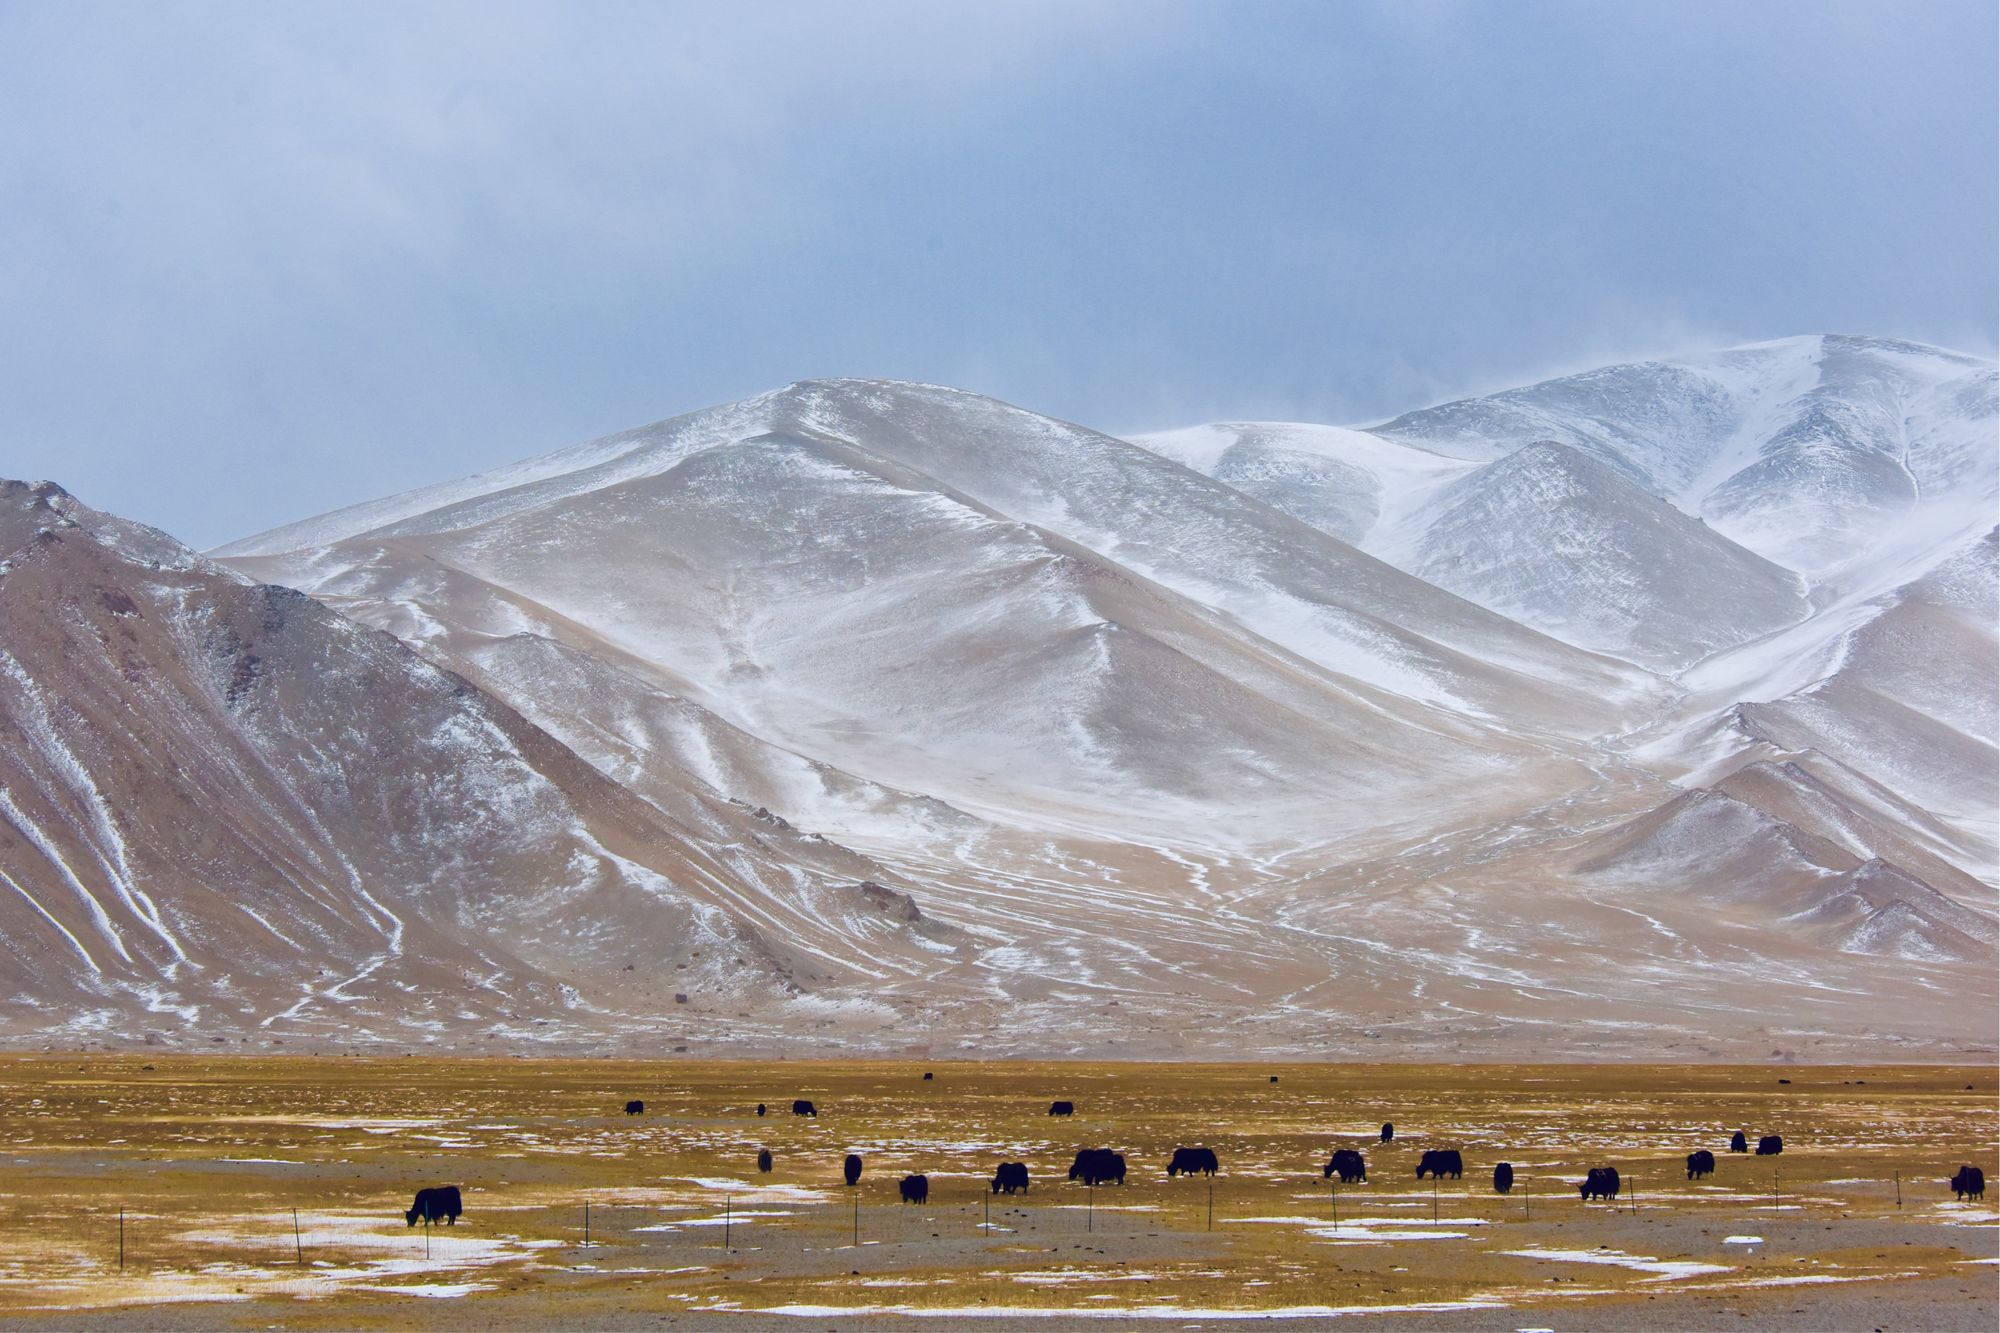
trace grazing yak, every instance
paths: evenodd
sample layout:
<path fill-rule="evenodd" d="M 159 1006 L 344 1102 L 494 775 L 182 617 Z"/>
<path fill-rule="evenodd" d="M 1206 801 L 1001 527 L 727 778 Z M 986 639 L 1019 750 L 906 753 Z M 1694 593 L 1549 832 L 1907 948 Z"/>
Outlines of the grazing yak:
<path fill-rule="evenodd" d="M 1687 1180 L 1691 1180 L 1712 1175 L 1716 1168 L 1715 1158 L 1710 1150 L 1699 1150 L 1688 1155 L 1685 1160 Z"/>
<path fill-rule="evenodd" d="M 898 1183 L 901 1202 L 923 1204 L 927 1202 L 928 1194 L 928 1180 L 926 1175 L 920 1173 L 906 1176 Z"/>
<path fill-rule="evenodd" d="M 1587 1179 L 1579 1185 L 1580 1195 L 1586 1202 L 1594 1198 L 1609 1200 L 1615 1199 L 1620 1192 L 1620 1178 L 1616 1167 L 1589 1168 Z"/>
<path fill-rule="evenodd" d="M 770 1173 L 773 1168 L 773 1158 L 771 1152 L 767 1149 L 760 1149 L 757 1158 L 757 1170 L 762 1173 Z"/>
<path fill-rule="evenodd" d="M 1197 1173 L 1212 1176 L 1219 1170 L 1218 1159 L 1213 1150 L 1203 1147 L 1190 1148 L 1176 1147 L 1166 1169 L 1170 1178 L 1183 1174 L 1192 1175 Z"/>
<path fill-rule="evenodd" d="M 1428 1174 L 1437 1179 L 1448 1175 L 1455 1179 L 1462 1178 L 1463 1166 L 1461 1153 L 1456 1150 L 1425 1150 L 1416 1171 L 1416 1178 L 1420 1180 Z"/>
<path fill-rule="evenodd" d="M 1493 1175 L 1493 1187 L 1496 1193 L 1503 1194 L 1510 1193 L 1514 1180 L 1514 1171 L 1510 1162 L 1501 1162 L 1496 1165 Z"/>
<path fill-rule="evenodd" d="M 926 1071 L 923 1075 L 923 1081 L 933 1081 L 934 1077 L 934 1073 L 931 1071 Z"/>
<path fill-rule="evenodd" d="M 800 1099 L 794 1101 L 791 1113 L 795 1116 L 804 1116 L 817 1118 L 817 1110 L 813 1102 L 809 1100 Z"/>
<path fill-rule="evenodd" d="M 844 1179 L 847 1186 L 852 1187 L 856 1185 L 863 1172 L 863 1163 L 861 1157 L 855 1154 L 848 1154 L 845 1159 L 843 1166 Z"/>
<path fill-rule="evenodd" d="M 1747 1139 L 1745 1133 L 1739 1130 L 1733 1134 L 1728 1150 L 1733 1153 L 1744 1153 L 1748 1151 Z"/>
<path fill-rule="evenodd" d="M 625 1115 L 634 1116 L 644 1114 L 645 1106 L 643 1100 L 628 1100 L 625 1106 Z"/>
<path fill-rule="evenodd" d="M 1782 1154 L 1783 1149 L 1783 1141 L 1780 1135 L 1768 1135 L 1760 1138 L 1754 1155 L 1762 1156 Z"/>
<path fill-rule="evenodd" d="M 1949 1183 L 1957 1198 L 1962 1201 L 1967 1198 L 1982 1199 L 1984 1190 L 1984 1174 L 1982 1168 L 1970 1165 L 1962 1165 Z"/>
<path fill-rule="evenodd" d="M 1069 1171 L 1069 1179 L 1082 1181 L 1088 1185 L 1111 1183 L 1123 1186 L 1127 1165 L 1123 1156 L 1109 1149 L 1092 1148 L 1079 1151 Z"/>
<path fill-rule="evenodd" d="M 1074 1104 L 1070 1101 L 1064 1100 L 1052 1102 L 1047 1115 L 1052 1116 L 1070 1116 L 1074 1114 Z"/>
<path fill-rule="evenodd" d="M 1384 1123 L 1381 1128 L 1380 1135 L 1380 1141 L 1386 1143 L 1391 1141 L 1394 1136 L 1394 1127 L 1392 1123 Z"/>
<path fill-rule="evenodd" d="M 1010 1195 L 1017 1191 L 1027 1192 L 1029 1188 L 1029 1172 L 1025 1163 L 1013 1162 L 1004 1162 L 998 1165 L 990 1190 L 995 1193 L 1003 1192 Z"/>
<path fill-rule="evenodd" d="M 1352 1184 L 1357 1180 L 1365 1182 L 1367 1178 L 1365 1159 L 1361 1152 L 1351 1149 L 1339 1149 L 1334 1152 L 1331 1159 L 1323 1170 L 1323 1178 L 1329 1179 L 1338 1173 L 1342 1184 Z"/>
<path fill-rule="evenodd" d="M 460 1189 L 456 1186 L 423 1187 L 417 1191 L 412 1208 L 406 1211 L 406 1223 L 413 1228 L 421 1220 L 428 1224 L 443 1223 L 453 1225 L 462 1213 Z"/>

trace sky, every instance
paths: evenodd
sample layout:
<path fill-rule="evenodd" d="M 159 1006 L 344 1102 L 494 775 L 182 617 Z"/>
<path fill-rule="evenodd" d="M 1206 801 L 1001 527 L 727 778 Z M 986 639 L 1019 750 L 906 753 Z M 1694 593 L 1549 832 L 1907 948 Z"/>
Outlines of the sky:
<path fill-rule="evenodd" d="M 156 525 L 198 547 L 804 378 L 848 375 L 946 382 L 1114 432 L 1265 417 L 1353 423 L 1594 364 L 1809 332 L 1889 334 L 1992 355 L 2000 242 L 1995 9 L 1990 0 L 1389 3 L 1009 0 L 1005 3 L 138 4 L 0 0 L 0 475 L 57 481 L 90 504 Z"/>

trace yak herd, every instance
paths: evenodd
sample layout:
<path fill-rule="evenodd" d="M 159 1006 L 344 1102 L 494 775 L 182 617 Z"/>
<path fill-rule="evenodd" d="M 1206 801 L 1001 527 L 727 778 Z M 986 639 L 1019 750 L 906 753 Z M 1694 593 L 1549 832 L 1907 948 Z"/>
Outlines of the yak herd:
<path fill-rule="evenodd" d="M 1107 1148 L 1087 1148 L 1077 1151 L 1067 1178 L 1090 1186 L 1123 1184 L 1128 1171 L 1125 1156 Z M 407 1224 L 454 1224 L 463 1211 L 460 1191 L 455 1185 L 421 1188 L 406 1215 Z M 1168 1177 L 1218 1174 L 1221 1169 L 1216 1153 L 1208 1147 L 1176 1147 L 1165 1169 Z M 1462 1179 L 1465 1164 L 1459 1150 L 1424 1150 L 1416 1169 L 1416 1179 Z M 1335 1149 L 1322 1171 L 1323 1180 L 1337 1176 L 1343 1185 L 1368 1181 L 1365 1155 L 1353 1148 Z M 1609 1166 L 1588 1168 L 1587 1178 L 1576 1187 L 1583 1200 L 1616 1200 L 1622 1187 L 1618 1170 Z M 1011 1195 L 1029 1190 L 1029 1169 L 1024 1162 L 1000 1162 L 990 1185 L 990 1193 Z M 1985 1178 L 1982 1168 L 1963 1164 L 1947 1184 L 1959 1200 L 1983 1199 Z M 929 1177 L 921 1173 L 904 1176 L 898 1183 L 901 1202 L 925 1204 L 929 1195 Z M 1686 1178 L 1691 1181 L 1706 1178 L 1716 1171 L 1715 1153 L 1703 1148 L 1685 1156 Z M 1514 1166 L 1504 1160 L 1493 1167 L 1492 1184 L 1495 1193 L 1507 1195 L 1514 1186 Z M 864 1170 L 863 1158 L 850 1152 L 843 1162 L 843 1178 L 847 1187 L 857 1187 Z M 1762 1135 L 1753 1152 L 1758 1156 L 1777 1156 L 1785 1150 L 1781 1135 Z M 799 1099 L 792 1103 L 793 1116 L 817 1118 L 819 1110 L 811 1100 Z M 1059 1099 L 1050 1105 L 1047 1115 L 1066 1118 L 1075 1114 L 1074 1102 Z M 1752 1152 L 1745 1132 L 1733 1132 L 1728 1150 L 1739 1155 Z M 774 1160 L 769 1148 L 758 1151 L 755 1163 L 760 1174 L 773 1171 Z M 634 1098 L 624 1104 L 626 1116 L 644 1115 L 646 1103 Z M 1381 1143 L 1393 1141 L 1394 1125 L 1386 1122 L 1380 1128 Z M 755 1109 L 756 1116 L 766 1116 L 768 1107 L 760 1102 Z"/>

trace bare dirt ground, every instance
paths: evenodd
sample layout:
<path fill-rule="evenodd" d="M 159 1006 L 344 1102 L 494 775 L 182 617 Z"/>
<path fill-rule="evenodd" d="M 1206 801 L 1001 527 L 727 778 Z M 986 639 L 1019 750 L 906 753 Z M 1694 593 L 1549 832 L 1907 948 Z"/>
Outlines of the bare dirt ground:
<path fill-rule="evenodd" d="M 1943 1182 L 1963 1162 L 2000 1176 L 1995 1069 L 1970 1067 L 1084 1065 L 1073 1063 L 780 1063 L 42 1055 L 0 1058 L 0 1319 L 48 1328 L 393 1327 L 476 1320 L 492 1328 L 812 1328 L 837 1323 L 1099 1329 L 1116 1326 L 1230 1327 L 1243 1319 L 1437 1329 L 1992 1328 L 2000 1321 L 2000 1219 L 1995 1197 L 1959 1204 Z M 419 1184 L 461 1185 L 466 1213 L 455 1227 L 408 1228 L 402 1216 Z M 1113 1146 L 1129 1159 L 1126 1184 L 1088 1190 L 1063 1178 L 1080 1146 Z M 1219 1177 L 1169 1180 L 1163 1169 L 1175 1145 L 1214 1147 Z M 1370 1181 L 1333 1191 L 1319 1170 L 1340 1145 L 1366 1153 Z M 1618 1166 L 1628 1186 L 1615 1205 L 1582 1202 L 1574 1184 L 1597 1165 Z M 1436 1184 L 1413 1177 L 1420 1153 L 1441 1146 L 1464 1152 L 1466 1177 Z M 1027 1195 L 992 1196 L 986 1184 L 999 1160 L 1026 1161 L 1034 1181 Z M 1779 1158 L 1727 1154 L 1730 1132 L 1784 1135 Z M 900 1205 L 895 1182 L 915 1170 L 930 1176 L 928 1203 Z M 1718 1155 L 1715 1177 L 1688 1182 L 1683 1155 L 1704 1146 Z M 842 1187 L 840 1161 L 851 1150 L 866 1158 L 859 1189 Z M 1515 1165 L 1514 1193 L 1496 1195 L 1490 1173 L 1500 1159 Z M 1074 1100 L 1074 1118 L 1046 1115 L 1054 1098 Z M 795 1096 L 815 1101 L 817 1118 L 790 1115 Z"/>

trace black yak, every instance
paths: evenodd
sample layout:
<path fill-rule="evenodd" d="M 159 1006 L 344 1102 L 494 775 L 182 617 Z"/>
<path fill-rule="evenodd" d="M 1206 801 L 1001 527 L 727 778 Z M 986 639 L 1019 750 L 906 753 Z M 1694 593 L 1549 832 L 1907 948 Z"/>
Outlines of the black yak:
<path fill-rule="evenodd" d="M 1126 1164 L 1123 1155 L 1108 1149 L 1094 1148 L 1079 1150 L 1069 1172 L 1069 1179 L 1082 1181 L 1088 1185 L 1111 1183 L 1122 1185 L 1126 1174 Z"/>
<path fill-rule="evenodd" d="M 1733 1134 L 1728 1150 L 1733 1153 L 1744 1153 L 1748 1151 L 1747 1139 L 1745 1133 L 1739 1130 Z"/>
<path fill-rule="evenodd" d="M 1780 1135 L 1768 1135 L 1760 1138 L 1754 1155 L 1762 1156 L 1782 1154 L 1783 1149 L 1783 1141 Z"/>
<path fill-rule="evenodd" d="M 756 1109 L 756 1115 L 760 1117 L 766 1116 L 767 1112 L 767 1104 L 759 1103 Z"/>
<path fill-rule="evenodd" d="M 1051 1116 L 1071 1116 L 1074 1112 L 1074 1104 L 1070 1101 L 1064 1100 L 1052 1102 L 1047 1114 Z"/>
<path fill-rule="evenodd" d="M 1596 1198 L 1609 1200 L 1617 1198 L 1620 1188 L 1620 1178 L 1616 1168 L 1589 1168 L 1587 1179 L 1579 1185 L 1580 1196 L 1586 1201 Z"/>
<path fill-rule="evenodd" d="M 1385 1143 L 1391 1141 L 1394 1136 L 1394 1127 L 1392 1123 L 1384 1123 L 1381 1128 L 1380 1135 L 1380 1141 Z"/>
<path fill-rule="evenodd" d="M 900 1200 L 905 1203 L 923 1204 L 927 1202 L 928 1194 L 928 1180 L 926 1175 L 919 1173 L 904 1177 L 899 1183 Z"/>
<path fill-rule="evenodd" d="M 995 1193 L 1003 1192 L 1010 1195 L 1018 1190 L 1025 1193 L 1029 1188 L 1029 1173 L 1026 1164 L 1015 1162 L 1003 1162 L 998 1166 L 990 1190 Z"/>
<path fill-rule="evenodd" d="M 932 1071 L 926 1071 L 923 1075 L 923 1081 L 933 1081 L 934 1075 Z"/>
<path fill-rule="evenodd" d="M 644 1114 L 645 1106 L 643 1100 L 628 1100 L 625 1106 L 625 1114 L 632 1116 Z"/>
<path fill-rule="evenodd" d="M 1957 1198 L 1962 1201 L 1967 1198 L 1982 1199 L 1984 1190 L 1984 1176 L 1982 1168 L 1970 1165 L 1962 1165 L 1949 1183 Z"/>
<path fill-rule="evenodd" d="M 1462 1155 L 1456 1150 L 1425 1150 L 1417 1168 L 1416 1177 L 1420 1180 L 1428 1174 L 1437 1178 L 1448 1175 L 1455 1179 L 1461 1178 L 1463 1171 Z"/>
<path fill-rule="evenodd" d="M 1510 1193 L 1514 1180 L 1514 1171 L 1510 1162 L 1501 1162 L 1496 1165 L 1493 1175 L 1493 1187 L 1496 1193 L 1503 1194 Z"/>
<path fill-rule="evenodd" d="M 1342 1184 L 1351 1184 L 1357 1180 L 1365 1182 L 1367 1178 L 1365 1159 L 1361 1152 L 1351 1149 L 1340 1149 L 1335 1151 L 1323 1171 L 1323 1178 L 1330 1178 L 1338 1174 Z"/>
<path fill-rule="evenodd" d="M 1170 1178 L 1183 1174 L 1193 1175 L 1198 1173 L 1213 1176 L 1219 1169 L 1218 1160 L 1213 1150 L 1203 1147 L 1190 1148 L 1176 1147 L 1166 1171 Z"/>
<path fill-rule="evenodd" d="M 1712 1175 L 1716 1167 L 1714 1155 L 1710 1150 L 1698 1150 L 1685 1158 L 1687 1179 L 1691 1180 Z"/>
<path fill-rule="evenodd" d="M 413 1228 L 421 1220 L 428 1224 L 442 1223 L 453 1225 L 463 1212 L 459 1188 L 454 1186 L 420 1188 L 417 1192 L 412 1208 L 406 1211 L 406 1223 Z"/>
<path fill-rule="evenodd" d="M 852 1187 L 857 1184 L 863 1170 L 863 1163 L 861 1157 L 855 1154 L 848 1154 L 845 1159 L 843 1166 L 844 1179 L 847 1186 Z"/>
<path fill-rule="evenodd" d="M 762 1173 L 770 1173 L 773 1168 L 773 1157 L 768 1149 L 760 1149 L 757 1158 L 757 1169 Z"/>
<path fill-rule="evenodd" d="M 792 1109 L 792 1115 L 817 1118 L 817 1110 L 813 1102 L 809 1100 L 800 1099 L 793 1102 Z"/>

